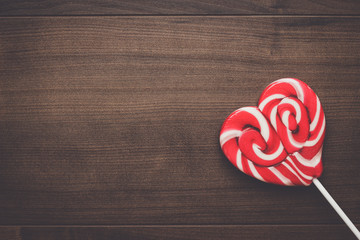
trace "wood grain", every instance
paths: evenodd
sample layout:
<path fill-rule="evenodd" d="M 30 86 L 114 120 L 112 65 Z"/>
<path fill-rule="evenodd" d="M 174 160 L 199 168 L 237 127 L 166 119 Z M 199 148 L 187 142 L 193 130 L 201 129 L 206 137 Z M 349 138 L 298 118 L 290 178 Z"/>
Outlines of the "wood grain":
<path fill-rule="evenodd" d="M 51 1 L 29 0 L 0 0 L 0 16 L 22 16 L 26 15 L 30 16 L 39 15 L 45 16 L 54 15 L 142 15 L 168 15 L 170 14 L 205 15 L 209 14 L 214 15 L 238 14 L 243 15 L 256 14 L 267 14 L 290 15 L 294 14 L 333 15 L 360 15 L 360 2 L 356 0 L 337 1 L 333 0 L 320 0 L 316 1 L 306 0 L 301 1 L 291 0 L 287 1 L 273 0 L 260 1 L 244 0 L 229 0 L 223 1 L 209 0 L 197 1 L 183 0 L 161 1 L 139 0 L 124 0 L 120 1 L 106 0 L 55 0 Z"/>
<path fill-rule="evenodd" d="M 0 227 L 0 235 L 1 239 L 21 240 L 41 240 L 56 239 L 79 240 L 84 239 L 88 240 L 119 239 L 145 240 L 178 239 L 198 240 L 207 239 L 212 240 L 225 239 L 230 240 L 235 239 L 272 240 L 286 240 L 290 238 L 296 240 L 319 239 L 337 240 L 342 239 L 352 240 L 350 239 L 356 239 L 349 230 L 345 226 L 333 225 L 275 225 L 271 226 L 173 226 L 162 226 L 130 227 L 126 226 L 118 227 L 119 226 L 95 227 Z"/>
<path fill-rule="evenodd" d="M 290 18 L 264 17 L 104 17 L 27 18 L 0 18 L 0 200 L 0 224 L 203 224 L 342 224 L 341 220 L 313 186 L 306 188 L 290 188 L 268 185 L 252 179 L 238 171 L 225 159 L 219 147 L 218 136 L 221 125 L 226 116 L 241 106 L 254 105 L 265 86 L 278 78 L 290 76 L 305 80 L 318 94 L 324 107 L 327 119 L 327 135 L 324 148 L 324 173 L 321 181 L 355 223 L 360 223 L 360 180 L 358 176 L 359 163 L 360 77 L 360 18 L 354 17 L 294 17 Z"/>

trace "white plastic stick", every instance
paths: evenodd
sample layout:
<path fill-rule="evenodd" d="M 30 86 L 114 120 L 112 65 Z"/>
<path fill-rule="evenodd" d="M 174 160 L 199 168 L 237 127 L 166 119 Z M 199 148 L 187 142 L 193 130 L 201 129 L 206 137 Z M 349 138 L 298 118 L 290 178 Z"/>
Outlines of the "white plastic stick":
<path fill-rule="evenodd" d="M 360 240 L 360 233 L 359 231 L 347 216 L 340 207 L 331 196 L 328 192 L 323 186 L 317 178 L 313 179 L 313 182 L 318 189 L 323 195 L 338 214 L 343 220 L 346 224 L 359 240 Z"/>

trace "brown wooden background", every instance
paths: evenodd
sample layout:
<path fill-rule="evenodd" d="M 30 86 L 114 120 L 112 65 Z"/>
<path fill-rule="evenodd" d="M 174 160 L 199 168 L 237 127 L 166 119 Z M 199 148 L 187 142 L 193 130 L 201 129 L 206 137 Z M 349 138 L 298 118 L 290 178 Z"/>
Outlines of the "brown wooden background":
<path fill-rule="evenodd" d="M 90 0 L 60 1 L 8 1 L 0 0 L 0 239 L 32 240 L 43 239 L 338 239 L 356 239 L 315 187 L 284 187 L 269 185 L 253 179 L 238 171 L 226 160 L 219 147 L 218 136 L 223 120 L 234 110 L 242 106 L 255 105 L 261 92 L 270 82 L 283 77 L 296 77 L 308 83 L 320 97 L 327 117 L 327 130 L 323 156 L 324 172 L 320 180 L 359 228 L 360 222 L 360 1 L 285 1 L 215 0 L 133 1 Z"/>

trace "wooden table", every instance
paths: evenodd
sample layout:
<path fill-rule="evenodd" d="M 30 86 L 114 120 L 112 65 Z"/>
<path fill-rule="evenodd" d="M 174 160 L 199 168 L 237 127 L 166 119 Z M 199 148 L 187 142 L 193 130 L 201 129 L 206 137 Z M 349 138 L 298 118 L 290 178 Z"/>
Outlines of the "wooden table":
<path fill-rule="evenodd" d="M 3 1 L 0 6 L 0 239 L 32 240 L 55 239 L 356 239 L 315 187 L 283 187 L 263 183 L 247 176 L 234 168 L 221 152 L 218 139 L 223 120 L 234 110 L 242 106 L 255 105 L 261 92 L 270 82 L 283 77 L 296 77 L 308 83 L 321 99 L 327 119 L 327 129 L 323 155 L 324 171 L 320 180 L 356 225 L 360 227 L 360 5 L 359 1 L 234 1 L 193 1 L 177 0 L 164 2 L 143 0 L 129 1 L 71 0 L 59 1 Z"/>

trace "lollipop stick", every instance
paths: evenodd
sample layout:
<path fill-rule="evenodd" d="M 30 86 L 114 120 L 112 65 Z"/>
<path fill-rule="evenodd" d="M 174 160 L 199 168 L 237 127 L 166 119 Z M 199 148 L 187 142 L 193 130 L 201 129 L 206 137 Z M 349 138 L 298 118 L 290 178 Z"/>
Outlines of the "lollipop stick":
<path fill-rule="evenodd" d="M 350 229 L 355 235 L 359 240 L 360 238 L 360 233 L 359 231 L 351 221 L 340 207 L 331 196 L 328 192 L 323 186 L 317 178 L 313 179 L 313 182 L 318 189 L 323 195 L 338 214 L 343 220 Z"/>

